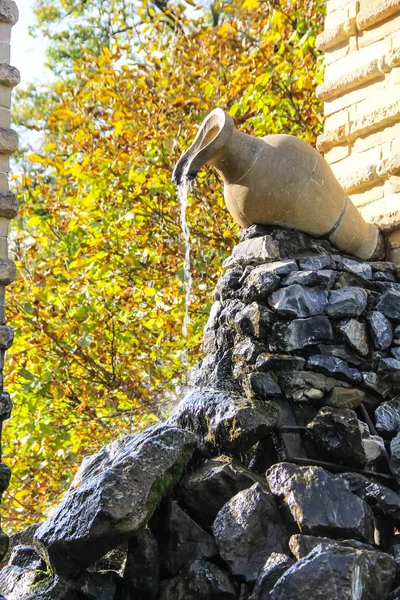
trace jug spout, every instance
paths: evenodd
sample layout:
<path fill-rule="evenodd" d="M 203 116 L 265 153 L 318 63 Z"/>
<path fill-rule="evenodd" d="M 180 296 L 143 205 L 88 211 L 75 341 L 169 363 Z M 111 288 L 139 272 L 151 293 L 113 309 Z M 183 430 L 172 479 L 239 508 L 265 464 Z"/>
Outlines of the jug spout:
<path fill-rule="evenodd" d="M 174 183 L 178 185 L 185 180 L 193 180 L 196 176 L 201 167 L 212 160 L 216 159 L 231 138 L 234 128 L 234 123 L 232 117 L 221 109 L 217 108 L 210 113 L 203 122 L 191 146 L 181 157 L 175 166 L 172 177 Z"/>

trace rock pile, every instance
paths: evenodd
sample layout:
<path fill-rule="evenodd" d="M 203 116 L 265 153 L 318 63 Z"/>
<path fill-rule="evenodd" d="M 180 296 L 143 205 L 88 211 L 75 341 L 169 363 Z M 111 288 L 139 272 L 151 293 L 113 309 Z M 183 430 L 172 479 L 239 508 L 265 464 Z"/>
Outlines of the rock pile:
<path fill-rule="evenodd" d="M 214 302 L 204 336 L 204 358 L 192 372 L 191 387 L 167 423 L 121 438 L 83 462 L 63 500 L 44 523 L 11 538 L 11 546 L 0 573 L 0 590 L 8 600 L 301 600 L 311 594 L 317 600 L 400 600 L 400 497 L 397 492 L 400 485 L 400 282 L 395 266 L 387 262 L 364 263 L 339 254 L 328 242 L 278 228 L 253 226 L 243 232 L 243 238 L 226 262 L 226 272 L 217 285 Z"/>

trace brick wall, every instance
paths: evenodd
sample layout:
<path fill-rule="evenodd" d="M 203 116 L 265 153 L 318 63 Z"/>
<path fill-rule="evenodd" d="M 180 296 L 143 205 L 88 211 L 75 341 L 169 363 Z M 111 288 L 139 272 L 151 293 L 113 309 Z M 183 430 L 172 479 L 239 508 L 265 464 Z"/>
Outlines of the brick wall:
<path fill-rule="evenodd" d="M 344 188 L 365 219 L 377 223 L 385 233 L 390 258 L 400 265 L 400 0 L 327 0 L 327 12 L 324 31 L 317 38 L 317 46 L 325 52 L 326 65 L 325 80 L 317 89 L 317 95 L 324 100 L 325 114 L 325 131 L 318 139 L 317 147 L 324 155 Z"/>

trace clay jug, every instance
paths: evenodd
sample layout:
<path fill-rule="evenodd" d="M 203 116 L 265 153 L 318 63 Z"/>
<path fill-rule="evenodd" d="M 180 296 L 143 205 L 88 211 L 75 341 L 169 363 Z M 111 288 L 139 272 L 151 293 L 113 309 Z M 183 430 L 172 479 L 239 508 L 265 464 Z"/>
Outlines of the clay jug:
<path fill-rule="evenodd" d="M 378 258 L 382 249 L 379 229 L 375 225 L 366 222 L 344 192 L 325 159 L 306 142 L 290 135 L 280 134 L 256 138 L 235 129 L 232 117 L 218 107 L 205 118 L 192 145 L 181 157 L 174 169 L 173 179 L 178 186 L 184 179 L 194 179 L 201 167 L 207 163 L 215 167 L 224 181 L 224 198 L 228 209 L 235 221 L 243 227 L 253 224 L 272 224 L 303 231 L 319 237 L 326 237 L 341 250 L 363 259 Z"/>

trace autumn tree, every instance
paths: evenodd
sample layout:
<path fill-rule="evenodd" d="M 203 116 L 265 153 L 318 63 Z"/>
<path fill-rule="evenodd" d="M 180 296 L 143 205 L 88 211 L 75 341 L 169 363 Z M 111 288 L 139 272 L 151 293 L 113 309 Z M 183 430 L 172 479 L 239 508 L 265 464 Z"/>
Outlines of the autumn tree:
<path fill-rule="evenodd" d="M 116 1 L 36 0 L 37 31 L 42 31 L 49 41 L 48 63 L 54 77 L 40 89 L 29 88 L 19 93 L 13 112 L 20 128 L 42 132 L 43 144 L 27 157 L 21 157 L 16 184 L 22 210 L 13 235 L 19 277 L 9 293 L 9 321 L 16 331 L 16 341 L 8 356 L 6 382 L 14 401 L 14 414 L 5 431 L 5 458 L 14 474 L 4 510 L 13 528 L 37 521 L 67 485 L 70 475 L 82 457 L 119 435 L 145 427 L 167 411 L 185 380 L 188 365 L 199 359 L 202 331 L 222 262 L 236 238 L 237 229 L 224 206 L 219 182 L 210 170 L 202 170 L 190 197 L 188 216 L 191 233 L 191 265 L 194 278 L 188 338 L 182 336 L 185 296 L 183 286 L 184 249 L 179 221 L 180 208 L 171 178 L 172 166 L 195 135 L 196 127 L 216 105 L 230 112 L 241 130 L 260 136 L 272 133 L 293 133 L 312 143 L 321 126 L 320 105 L 312 91 L 321 77 L 322 63 L 315 49 L 315 34 L 321 29 L 322 1 L 286 0 L 231 2 L 220 0 L 200 8 L 184 2 L 121 0 Z"/>

